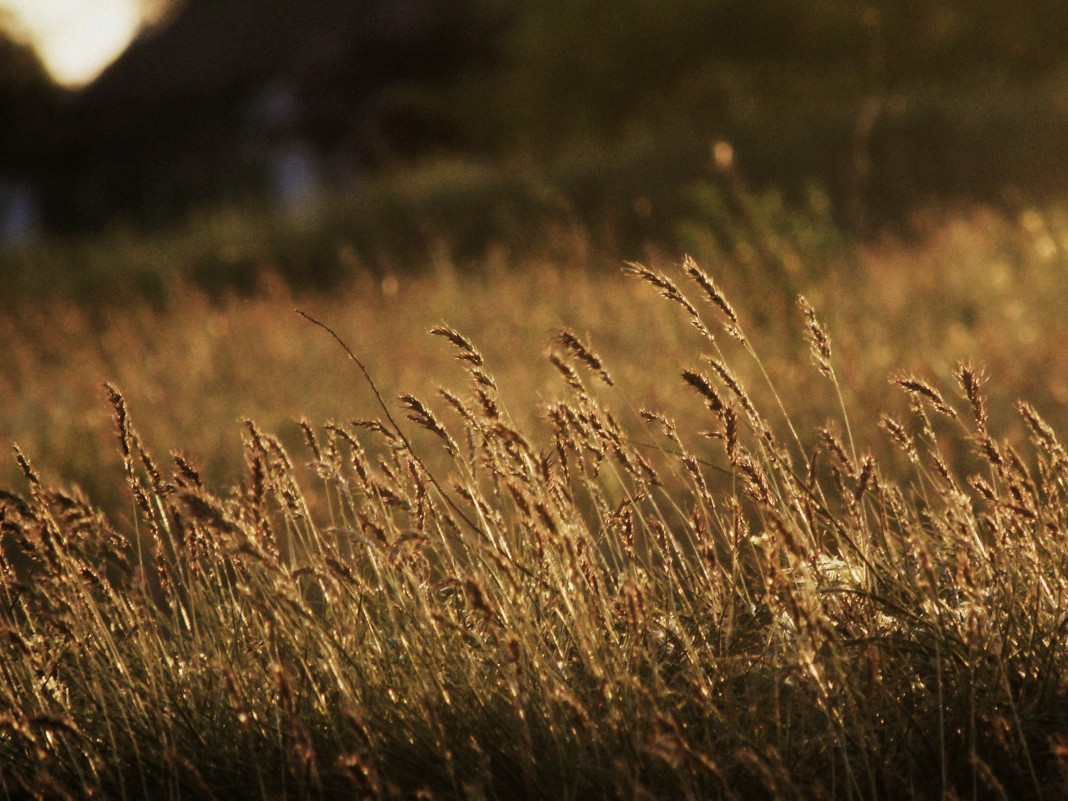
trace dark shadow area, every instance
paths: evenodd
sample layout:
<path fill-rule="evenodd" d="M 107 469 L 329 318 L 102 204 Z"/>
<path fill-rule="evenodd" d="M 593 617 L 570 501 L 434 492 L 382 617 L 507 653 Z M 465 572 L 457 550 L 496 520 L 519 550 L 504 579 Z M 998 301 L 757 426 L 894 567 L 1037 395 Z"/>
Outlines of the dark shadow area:
<path fill-rule="evenodd" d="M 342 270 L 334 254 L 339 244 L 354 249 L 365 264 L 417 262 L 442 241 L 462 260 L 501 244 L 520 249 L 560 231 L 581 230 L 603 253 L 635 257 L 648 243 L 677 248 L 680 228 L 708 211 L 708 187 L 730 197 L 710 154 L 715 142 L 730 142 L 746 192 L 778 192 L 788 205 L 803 208 L 817 191 L 836 225 L 851 234 L 906 233 L 918 208 L 979 203 L 1004 207 L 1061 195 L 1068 175 L 1068 113 L 1062 100 L 1068 83 L 1068 7 L 1053 0 L 1032 0 L 1008 8 L 986 0 L 894 1 L 848 4 L 791 0 L 770 7 L 737 0 L 597 3 L 578 0 L 513 4 L 490 0 L 225 0 L 185 0 L 162 23 L 148 30 L 92 85 L 76 93 L 55 88 L 26 49 L 5 41 L 0 57 L 0 95 L 5 121 L 0 152 L 0 207 L 9 244 L 43 233 L 77 238 L 117 231 L 161 236 L 234 208 L 324 238 L 326 256 L 284 261 L 281 272 L 316 283 Z M 215 254 L 197 274 L 226 273 Z"/>

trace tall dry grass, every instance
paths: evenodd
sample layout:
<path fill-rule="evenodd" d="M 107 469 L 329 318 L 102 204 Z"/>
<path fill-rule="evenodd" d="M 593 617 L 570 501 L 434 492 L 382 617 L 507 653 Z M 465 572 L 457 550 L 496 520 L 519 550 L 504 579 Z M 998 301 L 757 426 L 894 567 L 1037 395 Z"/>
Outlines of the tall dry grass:
<path fill-rule="evenodd" d="M 210 298 L 192 288 L 177 289 L 158 305 L 130 303 L 90 308 L 57 299 L 9 306 L 0 313 L 0 444 L 20 443 L 50 479 L 78 485 L 110 510 L 127 509 L 102 384 L 111 380 L 127 394 L 147 444 L 159 454 L 178 448 L 203 467 L 213 482 L 231 482 L 241 474 L 239 423 L 250 417 L 294 447 L 302 441 L 296 421 L 344 420 L 374 411 L 354 376 L 339 368 L 334 344 L 291 312 L 298 305 L 324 318 L 362 353 L 389 396 L 405 391 L 425 395 L 449 377 L 449 359 L 424 331 L 446 320 L 481 345 L 524 427 L 542 427 L 541 404 L 555 394 L 554 369 L 542 356 L 546 345 L 562 327 L 596 335 L 600 351 L 634 404 L 660 408 L 685 423 L 689 416 L 674 382 L 663 380 L 700 341 L 692 327 L 636 284 L 586 266 L 596 261 L 582 241 L 561 243 L 559 261 L 522 262 L 506 256 L 488 258 L 480 273 L 462 273 L 441 256 L 427 274 L 357 275 L 345 288 L 326 295 L 302 295 L 268 280 L 256 294 Z M 990 408 L 996 422 L 1021 435 L 1010 400 L 1025 396 L 1057 426 L 1068 394 L 1068 353 L 1060 345 L 1068 332 L 1064 220 L 1055 212 L 1026 214 L 1023 223 L 979 212 L 971 217 L 936 220 L 922 243 L 883 242 L 854 253 L 796 245 L 796 234 L 779 236 L 773 245 L 788 248 L 780 261 L 802 265 L 793 279 L 837 334 L 838 372 L 846 402 L 859 422 L 873 423 L 894 394 L 886 376 L 897 370 L 948 377 L 959 359 L 985 365 L 1000 389 Z M 694 240 L 757 341 L 764 364 L 803 429 L 816 429 L 839 404 L 832 391 L 810 383 L 794 298 L 782 292 L 749 247 L 726 253 Z M 735 366 L 756 393 L 765 391 L 753 364 L 743 361 Z M 9 485 L 19 479 L 14 462 L 3 460 L 0 476 Z M 672 258 L 651 252 L 645 262 L 658 269 L 671 269 Z"/>
<path fill-rule="evenodd" d="M 974 263 L 948 228 L 924 251 L 883 251 L 810 286 L 806 302 L 788 308 L 780 295 L 735 297 L 740 279 L 697 265 L 629 265 L 627 278 L 554 271 L 479 280 L 443 275 L 360 326 L 347 316 L 383 303 L 372 286 L 341 301 L 297 299 L 312 322 L 292 314 L 284 294 L 214 306 L 193 297 L 164 316 L 86 321 L 73 312 L 33 342 L 27 317 L 10 323 L 24 358 L 46 342 L 88 340 L 79 324 L 105 334 L 76 369 L 56 363 L 53 376 L 81 375 L 107 365 L 108 335 L 129 346 L 139 330 L 153 334 L 141 353 L 162 354 L 155 384 L 178 401 L 145 404 L 143 372 L 119 373 L 106 391 L 126 502 L 106 517 L 84 494 L 42 477 L 32 445 L 17 452 L 21 489 L 7 481 L 2 500 L 0 787 L 11 797 L 444 798 L 1055 798 L 1068 792 L 1066 467 L 1062 417 L 1050 415 L 1062 378 L 1054 337 L 1060 331 L 1055 257 L 1030 230 L 992 220 L 967 227 Z M 252 419 L 239 426 L 242 467 L 209 479 L 194 449 L 168 456 L 160 414 L 213 406 L 210 375 L 240 376 L 334 422 L 297 424 L 293 444 Z M 223 345 L 192 358 L 207 331 L 175 320 L 213 320 L 247 349 L 214 374 Z M 459 319 L 419 321 L 432 348 L 411 343 L 413 321 L 447 296 Z M 999 280 L 989 253 L 1023 253 Z M 297 355 L 260 373 L 261 360 L 289 348 Z M 44 380 L 29 366 L 13 396 Z M 1033 404 L 1014 397 L 1018 387 L 1037 389 Z M 524 337 L 501 335 L 504 315 Z"/>

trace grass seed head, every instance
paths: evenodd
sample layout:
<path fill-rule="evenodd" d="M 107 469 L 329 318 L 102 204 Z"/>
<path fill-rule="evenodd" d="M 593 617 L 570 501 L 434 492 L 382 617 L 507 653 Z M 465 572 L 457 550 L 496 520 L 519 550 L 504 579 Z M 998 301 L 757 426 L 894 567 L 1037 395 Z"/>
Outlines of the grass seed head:
<path fill-rule="evenodd" d="M 703 271 L 690 256 L 685 256 L 682 268 L 699 286 L 704 292 L 710 303 L 719 310 L 727 319 L 724 328 L 728 335 L 744 344 L 748 341 L 741 327 L 738 315 L 712 277 Z"/>
<path fill-rule="evenodd" d="M 20 469 L 32 486 L 39 487 L 42 485 L 41 479 L 32 466 L 29 460 L 16 443 L 12 447 L 14 452 L 16 461 Z"/>
<path fill-rule="evenodd" d="M 934 409 L 950 419 L 958 419 L 955 410 L 946 403 L 942 395 L 935 389 L 928 384 L 912 376 L 903 375 L 891 379 L 892 383 L 901 387 L 915 398 L 921 398 L 927 401 Z"/>
<path fill-rule="evenodd" d="M 653 270 L 638 263 L 629 262 L 625 264 L 624 272 L 648 283 L 659 289 L 664 297 L 682 306 L 689 314 L 691 319 L 699 321 L 700 316 L 697 310 L 672 281 L 662 272 Z"/>
<path fill-rule="evenodd" d="M 904 452 L 910 461 L 914 463 L 918 460 L 918 456 L 913 439 L 902 424 L 894 418 L 884 412 L 880 417 L 879 425 L 885 430 Z"/>
<path fill-rule="evenodd" d="M 870 487 L 877 485 L 876 468 L 876 464 L 873 458 L 869 455 L 864 457 L 861 461 L 861 469 L 857 479 L 857 486 L 854 495 L 854 501 L 859 502 Z"/>
<path fill-rule="evenodd" d="M 566 361 L 553 351 L 549 351 L 547 357 L 550 362 L 561 375 L 566 383 L 573 389 L 578 392 L 584 393 L 586 390 L 577 372 Z"/>
<path fill-rule="evenodd" d="M 203 484 L 201 476 L 198 470 L 194 468 L 187 458 L 176 450 L 172 455 L 178 481 L 186 487 L 201 487 Z"/>
<path fill-rule="evenodd" d="M 705 359 L 719 376 L 721 380 L 731 391 L 754 422 L 759 423 L 760 418 L 756 408 L 742 386 L 740 382 L 726 364 L 715 358 L 706 356 Z"/>
<path fill-rule="evenodd" d="M 302 432 L 308 447 L 314 456 L 317 462 L 323 462 L 323 457 L 318 438 L 313 428 L 307 420 L 302 419 L 298 424 Z"/>
<path fill-rule="evenodd" d="M 425 405 L 412 395 L 405 393 L 398 397 L 408 411 L 408 418 L 413 422 L 436 435 L 442 440 L 450 456 L 456 456 L 459 451 L 457 445 L 441 423 Z"/>
<path fill-rule="evenodd" d="M 439 325 L 429 330 L 432 335 L 443 337 L 456 347 L 459 352 L 456 357 L 479 368 L 485 363 L 481 354 L 469 340 L 454 329 L 444 325 Z"/>
<path fill-rule="evenodd" d="M 988 418 L 982 390 L 985 378 L 981 373 L 964 363 L 958 363 L 956 375 L 959 383 L 971 407 L 976 424 L 980 432 L 986 432 Z"/>
<path fill-rule="evenodd" d="M 691 370 L 687 370 L 682 373 L 683 380 L 704 397 L 709 408 L 715 412 L 720 412 L 725 408 L 722 400 L 708 378 L 699 372 Z"/>
<path fill-rule="evenodd" d="M 1067 458 L 1063 447 L 1060 443 L 1054 430 L 1042 417 L 1030 403 L 1021 401 L 1016 404 L 1017 410 L 1025 422 L 1031 434 L 1031 438 L 1036 445 L 1048 454 L 1057 457 L 1062 461 Z"/>
<path fill-rule="evenodd" d="M 806 323 L 805 334 L 810 347 L 811 356 L 820 373 L 829 379 L 833 377 L 831 365 L 831 345 L 829 336 L 818 320 L 814 308 L 804 296 L 799 296 L 798 301 L 804 315 Z"/>
<path fill-rule="evenodd" d="M 737 314 L 712 277 L 703 271 L 690 256 L 685 256 L 683 263 L 683 269 L 704 291 L 709 301 L 715 306 L 726 316 L 728 320 L 736 326 L 740 324 Z"/>
<path fill-rule="evenodd" d="M 131 434 L 127 407 L 125 399 L 119 390 L 109 383 L 105 383 L 104 387 L 112 406 L 120 440 L 120 445 L 124 459 L 130 460 L 130 446 Z"/>
<path fill-rule="evenodd" d="M 598 375 L 605 384 L 612 386 L 614 382 L 603 365 L 601 358 L 588 347 L 571 329 L 565 328 L 558 333 L 557 341 L 582 362 Z"/>

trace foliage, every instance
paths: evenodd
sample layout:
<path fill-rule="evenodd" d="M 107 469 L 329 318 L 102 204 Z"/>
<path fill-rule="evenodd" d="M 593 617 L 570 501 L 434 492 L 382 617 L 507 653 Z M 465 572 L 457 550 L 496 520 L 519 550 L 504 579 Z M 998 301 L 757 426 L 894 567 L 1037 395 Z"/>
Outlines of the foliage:
<path fill-rule="evenodd" d="M 52 83 L 38 58 L 31 48 L 11 35 L 4 12 L 0 9 L 0 167 L 6 179 L 27 177 L 26 150 L 32 143 L 32 138 L 41 136 L 41 129 L 50 114 L 54 113 L 58 105 L 60 93 Z"/>
<path fill-rule="evenodd" d="M 530 3 L 514 14 L 487 84 L 475 87 L 483 105 L 488 93 L 494 114 L 478 116 L 481 131 L 540 152 L 577 142 L 624 139 L 635 129 L 651 129 L 664 136 L 680 129 L 722 135 L 736 127 L 753 107 L 789 114 L 808 102 L 825 109 L 849 107 L 874 94 L 912 95 L 969 83 L 977 73 L 1029 81 L 1065 67 L 1065 12 L 1062 4 L 1043 0 L 1012 6 L 962 0 L 852 3 L 791 0 L 770 5 L 734 0 L 675 0 L 654 4 L 631 0 L 606 6 L 589 0 Z"/>

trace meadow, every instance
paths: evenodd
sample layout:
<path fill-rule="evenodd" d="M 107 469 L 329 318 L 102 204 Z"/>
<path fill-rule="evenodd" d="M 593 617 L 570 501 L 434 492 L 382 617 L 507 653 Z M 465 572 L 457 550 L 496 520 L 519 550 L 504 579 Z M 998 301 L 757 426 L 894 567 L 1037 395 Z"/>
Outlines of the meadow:
<path fill-rule="evenodd" d="M 0 439 L 15 452 L 0 471 L 0 630 L 0 798 L 216 798 L 1051 799 L 1068 795 L 1068 456 L 1059 436 L 1068 426 L 1068 213 L 1058 207 L 929 214 L 908 238 L 851 242 L 788 216 L 770 199 L 742 230 L 692 221 L 676 231 L 695 259 L 650 245 L 641 259 L 609 266 L 590 238 L 570 230 L 537 255 L 495 249 L 461 263 L 445 248 L 428 253 L 420 271 L 366 264 L 335 241 L 329 288 L 295 285 L 263 256 L 236 286 L 219 286 L 180 266 L 143 298 L 85 302 L 67 293 L 13 296 L 0 317 Z"/>

